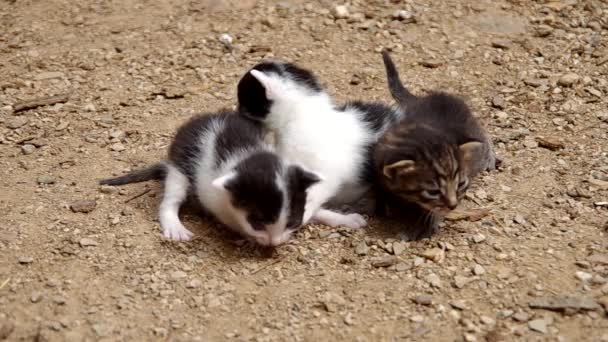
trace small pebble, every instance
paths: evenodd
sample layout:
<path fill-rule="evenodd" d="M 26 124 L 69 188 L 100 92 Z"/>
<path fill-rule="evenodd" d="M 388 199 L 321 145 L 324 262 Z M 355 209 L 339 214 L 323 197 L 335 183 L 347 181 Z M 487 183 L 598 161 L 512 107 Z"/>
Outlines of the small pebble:
<path fill-rule="evenodd" d="M 558 80 L 558 85 L 566 87 L 570 87 L 571 86 L 579 81 L 580 77 L 578 74 L 574 73 L 569 73 L 562 75 Z"/>
<path fill-rule="evenodd" d="M 6 121 L 6 127 L 10 129 L 16 129 L 21 127 L 27 124 L 29 122 L 28 121 L 27 117 L 23 116 L 19 116 L 17 117 L 11 118 Z"/>
<path fill-rule="evenodd" d="M 21 264 L 29 264 L 33 262 L 35 260 L 31 257 L 19 257 L 18 262 Z"/>
<path fill-rule="evenodd" d="M 412 23 L 416 21 L 414 14 L 412 12 L 404 10 L 399 10 L 395 12 L 394 12 L 392 16 L 394 20 L 395 19 L 407 23 Z"/>
<path fill-rule="evenodd" d="M 491 41 L 491 46 L 495 48 L 504 49 L 506 49 L 505 50 L 510 48 L 510 41 L 502 39 L 495 39 Z"/>
<path fill-rule="evenodd" d="M 449 303 L 451 307 L 452 306 L 455 309 L 463 311 L 468 309 L 468 308 L 466 304 L 463 300 L 454 300 Z"/>
<path fill-rule="evenodd" d="M 335 19 L 344 19 L 349 17 L 349 13 L 348 8 L 344 5 L 337 5 L 332 8 L 331 13 Z"/>
<path fill-rule="evenodd" d="M 63 305 L 67 302 L 65 298 L 61 296 L 58 295 L 53 297 L 53 302 L 59 305 Z"/>
<path fill-rule="evenodd" d="M 41 301 L 43 298 L 43 294 L 40 292 L 36 292 L 38 291 L 34 292 L 33 292 L 30 297 L 30 301 L 33 303 L 37 303 Z"/>
<path fill-rule="evenodd" d="M 439 67 L 444 63 L 440 61 L 435 59 L 426 59 L 421 61 L 420 60 L 419 64 L 425 67 L 430 68 L 437 68 Z"/>
<path fill-rule="evenodd" d="M 86 112 L 94 112 L 96 111 L 96 107 L 93 104 L 89 103 L 90 104 L 86 104 L 83 108 L 83 111 Z"/>
<path fill-rule="evenodd" d="M 350 326 L 354 325 L 353 316 L 352 318 L 352 313 L 348 312 L 344 317 L 344 319 L 343 319 L 345 324 Z"/>
<path fill-rule="evenodd" d="M 88 213 L 92 211 L 96 208 L 96 201 L 94 200 L 80 200 L 75 202 L 70 205 L 70 209 L 75 213 Z"/>
<path fill-rule="evenodd" d="M 81 240 L 80 238 L 79 244 L 81 247 L 85 247 L 98 246 L 98 242 L 97 242 L 94 240 L 87 238 L 82 238 Z"/>
<path fill-rule="evenodd" d="M 439 288 L 441 287 L 441 281 L 439 276 L 435 274 L 429 274 L 429 275 L 425 277 L 425 279 L 432 287 Z"/>
<path fill-rule="evenodd" d="M 492 106 L 495 108 L 501 109 L 505 109 L 506 107 L 506 103 L 503 97 L 499 95 L 497 96 L 495 96 L 492 100 Z"/>
<path fill-rule="evenodd" d="M 528 322 L 528 326 L 531 330 L 539 332 L 545 335 L 548 331 L 547 326 L 547 321 L 543 319 L 536 319 Z"/>
<path fill-rule="evenodd" d="M 367 245 L 365 241 L 361 241 L 355 248 L 355 253 L 358 255 L 362 256 L 367 255 L 369 251 L 369 247 Z"/>
<path fill-rule="evenodd" d="M 433 300 L 432 296 L 428 295 L 420 295 L 413 298 L 413 302 L 420 305 L 431 305 L 433 301 Z"/>
<path fill-rule="evenodd" d="M 526 222 L 525 218 L 520 214 L 516 214 L 513 220 L 516 224 L 524 225 Z"/>
<path fill-rule="evenodd" d="M 475 280 L 475 279 L 467 277 L 461 276 L 455 276 L 454 279 L 454 286 L 460 289 L 464 288 L 466 285 Z"/>
<path fill-rule="evenodd" d="M 586 272 L 581 271 L 577 271 L 575 274 L 576 278 L 577 278 L 583 282 L 589 282 L 593 277 L 593 275 Z"/>
<path fill-rule="evenodd" d="M 29 155 L 35 152 L 36 148 L 34 145 L 30 144 L 24 144 L 21 148 L 22 153 L 25 155 Z"/>
<path fill-rule="evenodd" d="M 50 71 L 52 72 L 44 72 L 37 74 L 34 78 L 34 79 L 39 81 L 41 80 L 45 80 L 62 78 L 64 77 L 64 73 L 62 72 L 54 72 Z"/>
<path fill-rule="evenodd" d="M 488 325 L 495 325 L 496 321 L 490 317 L 483 315 L 481 317 L 480 315 L 480 320 L 483 324 Z"/>
<path fill-rule="evenodd" d="M 477 264 L 473 267 L 473 274 L 478 275 L 478 276 L 481 275 L 485 274 L 485 270 L 481 265 Z"/>
<path fill-rule="evenodd" d="M 233 41 L 233 40 L 232 36 L 226 33 L 222 34 L 221 34 L 219 38 L 219 41 L 226 46 L 228 46 L 232 45 Z"/>
<path fill-rule="evenodd" d="M 523 311 L 520 311 L 511 316 L 513 317 L 513 319 L 519 322 L 526 322 L 528 321 L 530 317 L 529 314 Z"/>
<path fill-rule="evenodd" d="M 199 288 L 202 284 L 202 282 L 198 279 L 193 279 L 185 286 L 188 288 L 193 288 L 191 289 Z"/>
<path fill-rule="evenodd" d="M 394 242 L 392 245 L 393 254 L 396 256 L 398 256 L 402 254 L 406 250 L 406 246 L 405 243 L 399 242 Z"/>
<path fill-rule="evenodd" d="M 170 278 L 175 281 L 175 280 L 179 280 L 187 277 L 187 273 L 186 273 L 182 271 L 175 271 L 170 274 Z"/>
<path fill-rule="evenodd" d="M 472 236 L 472 238 L 473 242 L 477 243 L 481 243 L 485 241 L 486 240 L 486 236 L 480 233 Z"/>
<path fill-rule="evenodd" d="M 415 316 L 411 316 L 410 319 L 411 321 L 416 323 L 420 323 L 424 321 L 424 317 L 421 315 L 413 315 Z"/>
<path fill-rule="evenodd" d="M 110 149 L 113 151 L 117 152 L 121 152 L 125 150 L 126 149 L 124 145 L 122 143 L 118 142 L 119 143 L 115 143 L 111 145 L 110 144 Z"/>
<path fill-rule="evenodd" d="M 445 253 L 443 249 L 437 248 L 431 248 L 433 249 L 428 249 L 424 251 L 421 255 L 421 256 L 425 258 L 433 261 L 437 263 L 443 261 L 445 257 Z"/>
<path fill-rule="evenodd" d="M 477 338 L 473 334 L 469 333 L 465 333 L 463 337 L 465 342 L 477 342 Z"/>

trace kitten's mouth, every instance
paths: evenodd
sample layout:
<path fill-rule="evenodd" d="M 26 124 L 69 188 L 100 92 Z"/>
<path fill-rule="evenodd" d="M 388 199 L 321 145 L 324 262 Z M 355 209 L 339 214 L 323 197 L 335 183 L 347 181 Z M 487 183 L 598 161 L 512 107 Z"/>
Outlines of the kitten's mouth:
<path fill-rule="evenodd" d="M 445 207 L 441 207 L 439 208 L 435 208 L 433 211 L 437 214 L 441 216 L 446 216 L 454 209 L 452 209 Z"/>

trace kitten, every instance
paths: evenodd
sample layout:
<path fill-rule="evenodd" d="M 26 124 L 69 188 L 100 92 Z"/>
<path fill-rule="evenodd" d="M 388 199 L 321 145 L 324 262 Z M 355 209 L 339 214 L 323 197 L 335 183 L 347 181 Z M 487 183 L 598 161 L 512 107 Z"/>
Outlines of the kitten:
<path fill-rule="evenodd" d="M 264 131 L 261 126 L 231 111 L 224 111 L 219 113 L 196 116 L 179 128 L 170 147 L 167 160 L 116 178 L 101 180 L 101 184 L 120 185 L 156 179 L 164 181 L 164 195 L 158 212 L 164 237 L 175 240 L 189 240 L 193 235 L 181 222 L 178 216 L 179 208 L 188 195 L 195 197 L 205 209 L 215 216 L 220 222 L 244 236 L 264 246 L 275 246 L 287 241 L 295 229 L 301 225 L 307 188 L 320 180 L 318 176 L 298 166 L 286 164 L 263 140 Z"/>
<path fill-rule="evenodd" d="M 309 188 L 307 194 L 307 202 L 302 223 L 304 224 L 312 220 L 331 226 L 343 225 L 354 229 L 367 225 L 366 220 L 358 213 L 344 214 L 327 209 L 327 205 L 335 205 L 352 203 L 359 199 L 370 189 L 375 177 L 371 155 L 374 145 L 391 123 L 400 119 L 402 115 L 400 110 L 376 103 L 353 102 L 337 107 L 312 73 L 293 64 L 275 61 L 264 61 L 256 65 L 242 77 L 238 86 L 239 113 L 262 123 L 275 134 L 277 143 L 277 153 L 287 159 L 298 163 L 310 170 L 323 175 L 323 179 Z"/>
<path fill-rule="evenodd" d="M 410 218 L 422 220 L 410 233 L 411 238 L 416 239 L 430 236 L 436 231 L 442 218 L 457 206 L 464 195 L 472 178 L 482 171 L 494 169 L 496 163 L 495 156 L 490 143 L 484 131 L 464 101 L 454 96 L 440 92 L 434 92 L 424 96 L 415 96 L 406 89 L 400 80 L 397 70 L 388 53 L 383 50 L 383 58 L 386 69 L 390 93 L 405 113 L 404 119 L 388 131 L 378 144 L 375 151 L 375 161 L 389 210 Z"/>

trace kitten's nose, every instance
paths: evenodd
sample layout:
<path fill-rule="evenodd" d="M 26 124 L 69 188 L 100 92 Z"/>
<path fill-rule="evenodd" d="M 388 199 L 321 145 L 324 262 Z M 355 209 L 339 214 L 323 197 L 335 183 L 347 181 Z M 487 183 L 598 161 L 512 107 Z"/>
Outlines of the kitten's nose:
<path fill-rule="evenodd" d="M 280 235 L 278 235 L 274 236 L 269 234 L 268 238 L 269 246 L 275 247 L 281 244 L 282 243 L 282 239 Z"/>
<path fill-rule="evenodd" d="M 451 210 L 455 209 L 456 208 L 458 204 L 458 200 L 455 194 L 452 196 L 450 196 L 446 198 L 445 203 L 446 207 L 447 207 Z"/>

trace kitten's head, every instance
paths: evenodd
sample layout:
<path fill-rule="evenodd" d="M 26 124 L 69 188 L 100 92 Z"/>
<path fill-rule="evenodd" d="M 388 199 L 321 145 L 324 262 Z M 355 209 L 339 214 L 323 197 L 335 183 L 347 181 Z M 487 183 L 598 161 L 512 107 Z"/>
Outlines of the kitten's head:
<path fill-rule="evenodd" d="M 301 225 L 307 188 L 320 180 L 318 176 L 297 166 L 285 167 L 277 155 L 269 152 L 261 152 L 252 155 L 241 162 L 227 174 L 213 181 L 213 186 L 226 192 L 226 196 L 229 200 L 225 209 L 237 222 L 239 233 L 263 246 L 276 246 L 287 241 L 295 230 Z"/>
<path fill-rule="evenodd" d="M 478 154 L 482 147 L 482 143 L 477 141 L 469 141 L 460 145 L 451 142 L 446 137 L 436 136 L 418 140 L 413 137 L 398 142 L 392 141 L 390 133 L 378 147 L 383 151 L 376 156 L 383 183 L 389 190 L 408 202 L 416 204 L 424 209 L 444 216 L 456 207 L 464 195 L 469 185 L 469 170 L 472 164 L 474 156 Z M 413 135 L 418 135 L 425 129 L 419 127 Z"/>
<path fill-rule="evenodd" d="M 293 64 L 279 61 L 265 61 L 257 64 L 243 76 L 238 85 L 237 92 L 240 113 L 248 117 L 258 120 L 264 120 L 271 110 L 271 108 L 276 102 L 287 101 L 295 101 L 307 96 L 313 96 L 322 92 L 323 90 L 316 77 L 308 70 L 299 67 Z"/>

